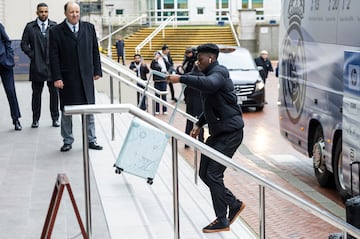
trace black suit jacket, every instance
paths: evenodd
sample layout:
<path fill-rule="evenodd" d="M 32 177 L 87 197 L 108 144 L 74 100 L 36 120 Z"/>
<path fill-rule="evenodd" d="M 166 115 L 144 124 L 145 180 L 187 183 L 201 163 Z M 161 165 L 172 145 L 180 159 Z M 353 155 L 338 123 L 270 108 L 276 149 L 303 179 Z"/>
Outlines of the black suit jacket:
<path fill-rule="evenodd" d="M 48 19 L 48 24 L 45 37 L 43 36 L 39 27 L 36 20 L 28 23 L 25 28 L 23 32 L 21 43 L 21 50 L 31 59 L 30 66 L 30 71 L 29 80 L 41 82 L 46 81 L 51 81 L 50 67 L 49 54 L 49 29 L 57 24 L 49 19 Z"/>
<path fill-rule="evenodd" d="M 203 105 L 203 113 L 200 115 L 199 120 L 196 124 L 201 127 L 207 122 L 210 135 L 214 136 L 235 131 L 244 128 L 244 123 L 242 117 L 242 112 L 240 107 L 237 103 L 237 98 L 234 92 L 234 88 L 232 80 L 230 78 L 229 73 L 226 67 L 219 65 L 218 60 L 209 65 L 207 69 L 203 73 L 205 74 L 188 74 L 180 76 L 180 82 L 185 84 L 188 86 L 198 89 L 201 93 Z"/>
<path fill-rule="evenodd" d="M 94 87 L 94 82 L 93 78 L 95 75 L 102 76 L 100 57 L 95 29 L 93 24 L 80 21 L 79 26 L 78 36 L 76 37 L 64 20 L 62 23 L 50 29 L 50 60 L 51 72 L 53 81 L 62 80 L 64 84 L 64 88 L 59 90 L 60 98 L 60 105 L 62 110 L 65 105 L 94 104 L 95 102 Z"/>

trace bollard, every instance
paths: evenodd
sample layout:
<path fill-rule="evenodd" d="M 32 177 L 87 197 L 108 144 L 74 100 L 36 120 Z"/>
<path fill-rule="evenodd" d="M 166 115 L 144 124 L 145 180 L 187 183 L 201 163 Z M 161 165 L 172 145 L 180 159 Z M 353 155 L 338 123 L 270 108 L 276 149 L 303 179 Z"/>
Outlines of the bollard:
<path fill-rule="evenodd" d="M 345 204 L 346 206 L 346 219 L 348 223 L 358 228 L 360 228 L 360 196 L 356 196 L 347 200 Z M 348 234 L 348 239 L 355 239 L 353 236 L 349 235 Z"/>

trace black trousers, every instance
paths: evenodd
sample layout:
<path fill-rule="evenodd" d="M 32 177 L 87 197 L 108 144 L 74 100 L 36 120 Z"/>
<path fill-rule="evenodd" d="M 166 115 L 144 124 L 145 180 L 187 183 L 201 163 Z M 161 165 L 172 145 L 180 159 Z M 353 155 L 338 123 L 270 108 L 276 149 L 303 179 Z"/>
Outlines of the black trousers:
<path fill-rule="evenodd" d="M 169 82 L 171 83 L 168 83 L 170 91 L 172 101 L 173 100 L 175 99 L 175 94 L 174 90 L 173 83 Z"/>
<path fill-rule="evenodd" d="M 148 97 L 144 96 L 143 95 L 144 92 L 137 92 L 137 103 L 138 107 L 140 105 L 140 108 L 140 109 L 145 110 L 147 109 L 146 103 L 147 99 L 147 98 Z M 136 85 L 140 87 L 143 89 L 146 88 L 143 85 L 139 84 Z M 140 104 L 140 100 L 141 100 L 141 104 Z"/>
<path fill-rule="evenodd" d="M 9 106 L 10 107 L 11 117 L 13 121 L 13 123 L 21 117 L 21 112 L 20 114 L 19 106 L 16 93 L 14 79 L 14 73 L 12 68 L 10 69 L 5 68 L 1 66 L 0 67 L 0 74 L 4 89 L 8 100 Z"/>
<path fill-rule="evenodd" d="M 209 188 L 211 193 L 214 210 L 217 218 L 226 218 L 228 206 L 232 206 L 236 202 L 236 198 L 233 194 L 229 189 L 225 187 L 224 182 L 224 172 L 226 168 L 225 166 L 217 162 L 202 154 L 201 159 L 199 171 L 199 176 Z M 242 141 L 243 135 L 243 129 L 228 133 L 226 133 L 216 136 L 209 136 L 205 144 L 219 151 L 227 156 L 231 158 L 234 154 L 237 149 L 240 145 Z"/>
<path fill-rule="evenodd" d="M 42 82 L 32 81 L 32 105 L 33 117 L 33 121 L 37 121 L 40 119 L 41 109 L 41 99 L 42 91 L 44 86 L 44 82 Z M 55 87 L 53 82 L 47 80 L 47 84 L 50 96 L 50 111 L 52 120 L 58 120 L 59 118 L 59 98 L 58 89 Z"/>
<path fill-rule="evenodd" d="M 117 62 L 120 62 L 120 57 L 122 60 L 122 64 L 125 65 L 125 60 L 124 55 L 118 55 L 117 58 Z"/>

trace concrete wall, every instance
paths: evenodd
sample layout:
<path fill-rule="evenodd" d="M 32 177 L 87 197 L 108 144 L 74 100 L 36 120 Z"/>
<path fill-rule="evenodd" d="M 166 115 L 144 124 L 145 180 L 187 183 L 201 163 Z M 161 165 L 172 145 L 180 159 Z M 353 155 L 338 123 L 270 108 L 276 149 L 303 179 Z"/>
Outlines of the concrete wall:
<path fill-rule="evenodd" d="M 25 27 L 26 23 L 33 20 L 37 17 L 36 14 L 36 7 L 38 3 L 43 2 L 39 0 L 35 1 L 13 0 L 1 0 L 3 7 L 4 5 L 3 16 L 3 23 L 5 27 L 10 38 L 15 40 L 17 39 L 21 39 L 22 33 Z M 58 22 L 64 20 L 64 5 L 68 0 L 53 0 L 51 1 L 46 1 L 49 7 L 49 18 Z"/>
<path fill-rule="evenodd" d="M 215 1 L 201 0 L 197 0 L 199 1 L 192 1 L 194 2 L 189 1 L 189 16 L 191 20 L 194 24 L 210 24 L 208 23 L 216 24 L 215 10 L 216 6 L 215 5 Z M 196 13 L 198 8 L 203 8 L 204 10 L 204 14 L 200 15 Z"/>
<path fill-rule="evenodd" d="M 239 10 L 239 24 L 237 29 L 240 45 L 241 46 L 247 48 L 250 52 L 254 52 L 256 49 L 256 36 L 255 32 L 256 20 L 256 11 L 254 10 Z"/>
<path fill-rule="evenodd" d="M 265 11 L 264 14 L 264 23 L 268 23 L 271 21 L 276 21 L 276 23 L 279 23 L 280 19 L 280 10 L 279 10 L 281 7 L 281 0 L 264 0 L 263 7 Z"/>
<path fill-rule="evenodd" d="M 256 37 L 257 41 L 256 48 L 256 54 L 258 55 L 261 50 L 267 50 L 269 53 L 269 58 L 273 60 L 278 59 L 279 43 L 279 25 L 277 24 L 257 24 L 256 27 Z"/>

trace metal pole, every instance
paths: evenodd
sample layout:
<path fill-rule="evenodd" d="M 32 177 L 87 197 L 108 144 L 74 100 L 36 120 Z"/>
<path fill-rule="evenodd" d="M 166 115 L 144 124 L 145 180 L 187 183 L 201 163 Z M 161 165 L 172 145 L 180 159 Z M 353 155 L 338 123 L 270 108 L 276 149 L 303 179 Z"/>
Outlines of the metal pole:
<path fill-rule="evenodd" d="M 113 82 L 113 78 L 114 77 L 110 76 L 110 103 L 113 104 L 114 102 L 114 95 Z M 111 113 L 111 133 L 113 142 L 115 140 L 115 136 L 114 121 L 114 113 Z"/>
<path fill-rule="evenodd" d="M 112 59 L 112 34 L 111 17 L 111 13 L 113 5 L 112 4 L 108 4 L 110 5 L 107 5 L 109 12 L 108 11 L 109 16 L 108 29 L 109 33 L 108 44 L 108 55 L 109 59 Z M 110 76 L 110 100 L 112 105 L 114 103 L 113 84 L 113 78 L 114 77 Z M 115 138 L 114 121 L 114 113 L 111 113 L 111 131 L 112 139 L 114 142 Z"/>
<path fill-rule="evenodd" d="M 112 41 L 111 26 L 110 20 L 111 14 L 110 10 L 109 13 L 109 20 L 108 29 L 109 33 L 108 44 L 108 56 L 111 60 L 112 58 Z"/>
<path fill-rule="evenodd" d="M 90 184 L 90 173 L 89 160 L 88 139 L 88 132 L 87 130 L 88 126 L 87 117 L 89 117 L 85 114 L 82 114 L 82 124 L 83 146 L 83 160 L 84 176 L 84 180 L 85 202 L 85 206 L 86 226 L 87 238 L 90 239 L 92 238 L 92 233 L 91 214 L 91 205 Z"/>
<path fill-rule="evenodd" d="M 196 186 L 198 183 L 198 173 L 197 175 L 198 167 L 198 151 L 196 147 L 194 150 L 194 179 Z"/>
<path fill-rule="evenodd" d="M 119 96 L 118 95 L 119 99 L 119 104 L 121 104 L 121 83 L 119 80 L 118 85 L 118 94 Z"/>
<path fill-rule="evenodd" d="M 179 215 L 179 202 L 178 183 L 178 156 L 177 139 L 173 137 L 172 138 L 172 157 L 173 165 L 172 163 L 173 179 L 173 201 L 174 221 L 174 239 L 180 239 Z"/>
<path fill-rule="evenodd" d="M 342 233 L 342 239 L 348 239 L 348 233 L 347 235 L 346 231 L 343 230 Z"/>
<path fill-rule="evenodd" d="M 259 185 L 259 213 L 260 223 L 259 221 L 260 229 L 260 239 L 265 239 L 265 188 L 263 185 Z"/>

